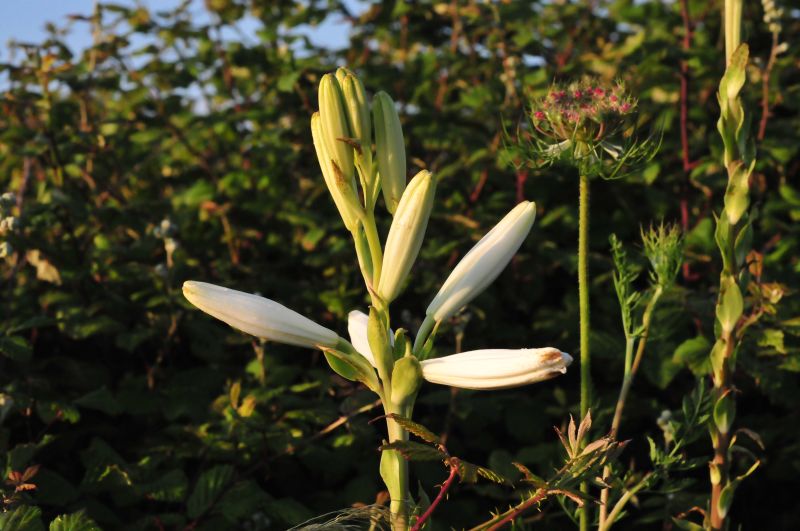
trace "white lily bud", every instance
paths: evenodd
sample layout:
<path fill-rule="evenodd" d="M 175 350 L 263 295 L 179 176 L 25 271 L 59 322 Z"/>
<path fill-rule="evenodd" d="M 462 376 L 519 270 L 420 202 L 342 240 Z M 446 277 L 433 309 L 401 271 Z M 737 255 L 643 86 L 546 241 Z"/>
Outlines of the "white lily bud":
<path fill-rule="evenodd" d="M 318 95 L 322 137 L 328 152 L 332 157 L 336 165 L 344 176 L 349 180 L 354 174 L 354 158 L 353 147 L 342 139 L 350 139 L 352 135 L 348 123 L 348 119 L 341 88 L 335 76 L 327 73 L 320 81 Z"/>
<path fill-rule="evenodd" d="M 438 323 L 451 316 L 479 294 L 496 279 L 517 251 L 533 226 L 536 213 L 535 202 L 524 201 L 515 207 L 460 260 L 426 310 L 426 314 Z"/>
<path fill-rule="evenodd" d="M 379 92 L 374 96 L 372 108 L 375 136 L 376 154 L 382 189 L 387 209 L 394 214 L 406 186 L 406 157 L 404 140 L 401 124 L 393 101 L 387 93 Z"/>
<path fill-rule="evenodd" d="M 422 170 L 413 178 L 404 192 L 395 213 L 386 242 L 382 270 L 377 290 L 380 297 L 387 303 L 395 299 L 399 293 L 408 274 L 415 261 L 423 241 L 433 203 L 436 185 L 435 179 L 428 171 Z"/>
<path fill-rule="evenodd" d="M 323 347 L 334 348 L 340 339 L 336 333 L 320 325 L 274 301 L 255 295 L 203 282 L 188 281 L 183 284 L 183 294 L 190 302 L 201 310 L 239 330 L 258 337 L 282 343 L 312 348 Z"/>
<path fill-rule="evenodd" d="M 363 210 L 355 188 L 355 181 L 352 175 L 348 178 L 334 165 L 334 161 L 323 140 L 324 135 L 321 129 L 321 119 L 319 113 L 313 113 L 311 120 L 312 137 L 325 183 L 345 225 L 351 232 L 356 230 L 358 220 L 363 216 Z"/>
<path fill-rule="evenodd" d="M 545 348 L 512 350 L 504 349 L 492 349 L 472 351 L 421 361 L 423 379 L 433 383 L 468 389 L 485 390 L 510 388 L 543 381 L 565 373 L 572 360 L 571 356 L 554 348 Z"/>

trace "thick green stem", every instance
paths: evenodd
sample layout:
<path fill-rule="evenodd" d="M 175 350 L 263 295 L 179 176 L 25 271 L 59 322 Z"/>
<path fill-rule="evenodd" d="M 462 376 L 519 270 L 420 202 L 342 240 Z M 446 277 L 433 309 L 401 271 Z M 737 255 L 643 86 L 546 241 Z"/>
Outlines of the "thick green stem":
<path fill-rule="evenodd" d="M 579 230 L 578 253 L 578 271 L 580 322 L 580 340 L 581 382 L 580 415 L 583 419 L 590 408 L 591 400 L 590 345 L 589 339 L 590 329 L 589 289 L 588 280 L 588 246 L 589 224 L 589 179 L 587 175 L 581 175 L 579 191 Z M 589 516 L 588 503 L 580 512 L 580 531 L 587 531 L 589 527 Z M 581 492 L 588 492 L 588 483 L 581 483 Z"/>
<path fill-rule="evenodd" d="M 743 5 L 743 0 L 725 0 L 724 14 L 725 24 L 726 60 L 728 63 L 733 53 L 741 43 L 741 24 Z"/>
<path fill-rule="evenodd" d="M 396 454 L 397 466 L 394 470 L 394 477 L 390 478 L 383 478 L 387 483 L 391 498 L 390 502 L 391 524 L 393 531 L 408 531 L 408 511 L 409 507 L 408 500 L 409 485 L 408 476 L 408 462 L 401 456 L 395 452 L 391 452 Z M 391 419 L 387 419 L 387 427 L 389 438 L 389 442 L 404 441 L 408 440 L 408 432 L 404 430 L 401 426 Z M 403 412 L 395 412 L 391 404 L 385 404 L 385 409 L 387 413 L 393 412 L 403 415 Z"/>

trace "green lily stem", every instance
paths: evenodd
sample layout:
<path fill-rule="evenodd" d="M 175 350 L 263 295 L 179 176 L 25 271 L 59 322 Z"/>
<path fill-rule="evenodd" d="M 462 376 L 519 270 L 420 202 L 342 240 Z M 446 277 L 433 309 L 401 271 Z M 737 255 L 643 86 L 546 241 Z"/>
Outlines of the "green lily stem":
<path fill-rule="evenodd" d="M 580 357 L 581 365 L 580 369 L 581 381 L 580 406 L 580 417 L 584 418 L 588 411 L 591 403 L 590 343 L 589 341 L 590 327 L 589 287 L 588 282 L 588 247 L 589 225 L 589 177 L 583 173 L 580 177 L 579 192 L 579 220 L 578 263 L 579 306 L 580 324 Z M 579 514 L 581 531 L 588 531 L 590 517 L 588 504 L 581 509 Z M 581 485 L 581 492 L 588 493 L 588 483 L 584 481 Z"/>
<path fill-rule="evenodd" d="M 354 246 L 356 251 L 359 267 L 365 282 L 367 285 L 371 285 L 374 277 L 374 273 L 371 260 L 371 255 L 369 252 L 368 245 L 364 234 L 360 228 L 360 227 L 351 232 L 355 244 Z"/>
<path fill-rule="evenodd" d="M 412 351 L 415 355 L 419 353 L 420 349 L 422 348 L 434 327 L 436 323 L 432 316 L 426 315 L 426 316 L 421 325 L 415 338 Z"/>
<path fill-rule="evenodd" d="M 372 286 L 377 288 L 381 273 L 383 257 L 381 241 L 377 229 L 374 214 L 373 212 L 368 212 L 364 220 L 364 229 L 371 256 L 371 260 L 373 269 Z"/>
<path fill-rule="evenodd" d="M 399 460 L 399 466 L 397 471 L 397 475 L 394 479 L 394 483 L 396 487 L 396 492 L 402 492 L 403 499 L 396 499 L 392 498 L 390 501 L 391 525 L 393 531 L 408 531 L 408 515 L 409 505 L 408 501 L 409 483 L 408 462 L 402 456 Z M 408 441 L 408 432 L 401 427 L 395 420 L 387 417 L 387 429 L 390 443 L 397 441 Z M 389 401 L 385 401 L 384 407 L 387 414 L 395 412 L 402 415 L 405 412 L 399 411 L 394 411 L 394 407 Z"/>
<path fill-rule="evenodd" d="M 617 436 L 626 402 L 629 393 L 634 379 L 643 358 L 645 348 L 649 334 L 649 330 L 654 310 L 663 293 L 664 289 L 659 283 L 655 288 L 653 294 L 644 310 L 642 320 L 642 331 L 639 339 L 635 357 L 632 356 L 635 341 L 636 337 L 627 337 L 624 374 L 619 396 L 616 405 L 609 436 L 613 438 Z M 601 490 L 599 516 L 599 525 L 601 529 L 609 529 L 613 524 L 613 520 L 619 513 L 608 513 L 608 506 L 609 488 Z M 603 473 L 603 477 L 610 475 L 610 467 L 606 466 Z"/>

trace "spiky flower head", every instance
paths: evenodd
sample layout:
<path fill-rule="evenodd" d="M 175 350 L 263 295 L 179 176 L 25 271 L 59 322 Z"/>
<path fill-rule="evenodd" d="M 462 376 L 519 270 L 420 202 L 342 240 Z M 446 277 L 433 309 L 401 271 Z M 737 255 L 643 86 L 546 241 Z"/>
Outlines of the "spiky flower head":
<path fill-rule="evenodd" d="M 653 136 L 641 142 L 636 136 L 637 100 L 626 89 L 622 82 L 607 84 L 592 78 L 566 84 L 554 84 L 543 98 L 531 100 L 528 128 L 519 134 L 516 144 L 521 147 L 523 157 L 532 165 L 543 166 L 562 161 L 577 167 L 583 174 L 608 178 L 621 177 L 623 170 L 630 171 L 632 164 L 652 159 L 661 143 Z"/>
<path fill-rule="evenodd" d="M 647 231 L 642 227 L 641 234 L 645 253 L 651 265 L 651 278 L 653 282 L 666 288 L 670 286 L 674 281 L 681 266 L 683 258 L 683 238 L 681 230 L 677 225 L 661 223 L 657 226 L 651 226 Z"/>
<path fill-rule="evenodd" d="M 563 86 L 554 85 L 545 97 L 533 103 L 531 111 L 531 123 L 538 133 L 556 142 L 566 141 L 583 142 L 588 144 L 599 143 L 618 133 L 623 132 L 630 127 L 630 119 L 633 115 L 638 102 L 628 93 L 621 81 L 608 87 L 589 79 Z"/>

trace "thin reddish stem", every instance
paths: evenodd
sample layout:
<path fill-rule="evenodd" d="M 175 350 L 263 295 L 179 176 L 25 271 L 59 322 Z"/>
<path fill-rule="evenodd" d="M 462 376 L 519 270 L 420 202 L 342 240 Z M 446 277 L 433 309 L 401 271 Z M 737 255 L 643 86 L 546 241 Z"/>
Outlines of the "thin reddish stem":
<path fill-rule="evenodd" d="M 445 495 L 451 486 L 458 472 L 457 460 L 451 457 L 450 472 L 447 480 L 443 483 L 437 496 L 430 506 L 415 523 L 411 528 L 410 531 L 419 531 L 424 523 L 428 520 L 441 501 L 443 500 Z"/>
<path fill-rule="evenodd" d="M 778 33 L 772 32 L 772 43 L 769 60 L 763 72 L 762 79 L 762 94 L 761 105 L 762 111 L 757 138 L 760 141 L 765 138 L 767 123 L 770 115 L 769 90 L 770 77 L 778 54 L 777 50 L 779 45 L 778 38 Z"/>

